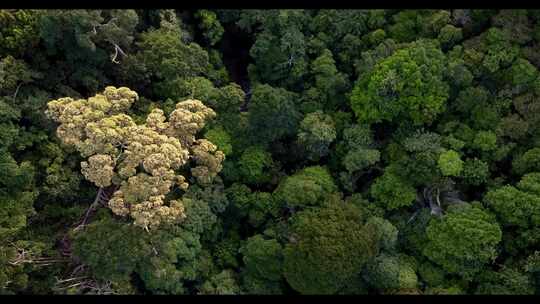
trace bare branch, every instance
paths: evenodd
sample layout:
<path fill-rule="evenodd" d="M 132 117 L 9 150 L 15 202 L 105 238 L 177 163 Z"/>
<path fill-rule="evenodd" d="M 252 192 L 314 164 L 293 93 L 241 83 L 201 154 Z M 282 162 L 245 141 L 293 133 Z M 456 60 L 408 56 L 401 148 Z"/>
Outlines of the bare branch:
<path fill-rule="evenodd" d="M 287 63 L 289 67 L 291 67 L 294 61 L 294 55 L 291 54 Z"/>
<path fill-rule="evenodd" d="M 418 214 L 420 211 L 421 210 L 417 210 L 409 219 L 407 222 L 407 224 L 408 224 L 415 219 Z"/>
<path fill-rule="evenodd" d="M 119 52 L 122 56 L 127 57 L 128 57 L 126 53 L 117 45 L 119 44 L 114 43 L 113 44 L 115 48 L 115 52 L 111 59 L 112 62 L 117 64 L 121 63 L 116 60 L 118 56 Z"/>
<path fill-rule="evenodd" d="M 78 226 L 74 228 L 74 231 L 76 231 L 80 229 L 86 225 L 86 222 L 89 216 L 91 211 L 93 210 L 99 205 L 102 198 L 103 193 L 103 189 L 104 188 L 100 187 L 94 201 L 88 208 L 82 221 Z"/>
<path fill-rule="evenodd" d="M 13 98 L 13 102 L 15 102 L 16 98 L 20 88 L 21 87 L 23 83 L 20 83 L 17 87 L 15 92 L 14 93 Z"/>

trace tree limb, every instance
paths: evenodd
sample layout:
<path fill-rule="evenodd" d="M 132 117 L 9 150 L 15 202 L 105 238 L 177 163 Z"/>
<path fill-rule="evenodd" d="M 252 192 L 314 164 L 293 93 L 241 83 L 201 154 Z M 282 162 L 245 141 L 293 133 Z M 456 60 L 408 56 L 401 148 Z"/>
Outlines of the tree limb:
<path fill-rule="evenodd" d="M 100 204 L 101 198 L 103 194 L 104 190 L 102 187 L 100 187 L 94 201 L 89 207 L 86 212 L 84 217 L 82 221 L 74 230 L 75 231 L 79 230 L 81 228 L 86 225 L 86 222 L 89 216 L 91 211 Z"/>
<path fill-rule="evenodd" d="M 20 88 L 21 87 L 23 83 L 20 83 L 17 87 L 14 93 L 13 98 L 13 102 L 15 102 L 16 98 Z"/>
<path fill-rule="evenodd" d="M 111 59 L 112 62 L 118 64 L 121 62 L 116 61 L 117 57 L 119 53 L 123 56 L 126 57 L 128 57 L 122 49 L 115 43 L 111 43 L 113 44 L 115 48 L 115 52 Z"/>

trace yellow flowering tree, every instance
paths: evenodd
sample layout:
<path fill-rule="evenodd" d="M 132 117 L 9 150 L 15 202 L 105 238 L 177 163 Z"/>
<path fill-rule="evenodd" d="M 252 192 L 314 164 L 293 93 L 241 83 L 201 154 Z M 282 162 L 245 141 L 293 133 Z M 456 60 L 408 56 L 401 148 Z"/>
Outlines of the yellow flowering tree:
<path fill-rule="evenodd" d="M 189 187 L 185 176 L 178 173 L 179 169 L 191 164 L 195 165 L 191 170 L 191 174 L 199 184 L 209 184 L 220 170 L 225 156 L 214 144 L 205 139 L 197 139 L 196 135 L 205 125 L 206 121 L 215 117 L 216 113 L 198 100 L 186 100 L 178 103 L 175 110 L 166 118 L 162 110 L 154 108 L 147 118 L 145 124 L 139 125 L 125 113 L 138 98 L 137 93 L 125 87 L 119 88 L 108 86 L 103 93 L 87 99 L 74 100 L 68 97 L 50 101 L 46 113 L 48 117 L 60 124 L 57 129 L 57 135 L 64 144 L 75 147 L 87 160 L 81 162 L 81 170 L 86 179 L 100 188 L 94 204 L 98 204 L 105 188 L 115 190 L 107 204 L 114 214 L 133 218 L 134 224 L 148 230 L 157 226 L 163 222 L 174 222 L 182 220 L 185 216 L 182 200 L 166 198 L 176 185 L 184 191 Z"/>

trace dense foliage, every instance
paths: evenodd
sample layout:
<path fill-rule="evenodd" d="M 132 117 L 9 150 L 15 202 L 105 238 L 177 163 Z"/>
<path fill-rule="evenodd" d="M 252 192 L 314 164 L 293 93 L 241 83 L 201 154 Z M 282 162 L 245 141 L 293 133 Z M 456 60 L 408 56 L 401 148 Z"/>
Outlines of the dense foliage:
<path fill-rule="evenodd" d="M 0 294 L 518 294 L 540 294 L 540 43 L 540 12 L 536 10 L 128 10 L 16 10 L 0 10 Z"/>

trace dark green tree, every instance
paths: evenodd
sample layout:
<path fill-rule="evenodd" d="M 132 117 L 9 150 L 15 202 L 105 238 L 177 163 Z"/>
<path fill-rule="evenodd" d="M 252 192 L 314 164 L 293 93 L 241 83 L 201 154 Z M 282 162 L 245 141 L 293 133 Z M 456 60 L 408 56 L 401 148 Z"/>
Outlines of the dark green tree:
<path fill-rule="evenodd" d="M 303 294 L 333 294 L 343 287 L 358 274 L 369 258 L 375 256 L 377 252 L 376 244 L 362 224 L 362 212 L 352 205 L 346 205 L 338 201 L 324 207 L 308 209 L 297 214 L 294 218 L 289 241 L 284 250 L 284 275 L 288 283 L 297 291 Z"/>

